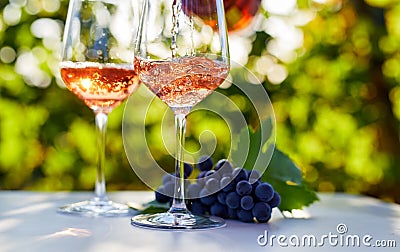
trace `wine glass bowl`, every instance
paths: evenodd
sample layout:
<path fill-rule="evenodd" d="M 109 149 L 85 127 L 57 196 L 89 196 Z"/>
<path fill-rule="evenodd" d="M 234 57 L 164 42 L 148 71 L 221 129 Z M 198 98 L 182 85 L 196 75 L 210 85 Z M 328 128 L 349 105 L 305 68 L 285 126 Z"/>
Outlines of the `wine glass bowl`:
<path fill-rule="evenodd" d="M 168 61 L 150 61 L 136 58 L 138 63 L 136 67 L 140 75 L 141 81 L 155 94 L 174 111 L 181 109 L 189 109 L 194 106 L 205 98 L 223 82 L 229 73 L 229 66 L 225 64 L 210 59 L 204 56 L 189 56 L 185 57 L 181 57 Z"/>
<path fill-rule="evenodd" d="M 227 30 L 225 20 L 223 0 L 144 0 L 143 5 L 135 50 L 135 68 L 138 73 L 140 81 L 173 111 L 175 118 L 176 135 L 175 172 L 179 177 L 174 180 L 174 195 L 170 195 L 173 199 L 171 208 L 166 213 L 135 215 L 131 220 L 131 224 L 142 227 L 165 229 L 202 229 L 219 227 L 224 225 L 224 220 L 220 218 L 194 215 L 187 208 L 185 202 L 184 154 L 186 117 L 193 107 L 214 91 L 225 79 L 229 73 L 229 54 Z"/>
<path fill-rule="evenodd" d="M 94 111 L 109 113 L 122 102 L 131 94 L 136 90 L 138 86 L 136 74 L 130 64 L 122 65 L 111 64 L 107 65 L 91 62 L 78 63 L 72 62 L 63 62 L 60 64 L 61 72 L 61 76 L 68 89 L 72 91 L 77 96 L 84 101 L 86 105 Z"/>
<path fill-rule="evenodd" d="M 67 88 L 86 104 L 94 112 L 96 125 L 98 146 L 97 163 L 97 175 L 95 185 L 95 196 L 89 200 L 71 204 L 61 207 L 57 210 L 61 213 L 85 216 L 125 216 L 133 214 L 128 206 L 110 201 L 106 195 L 106 190 L 104 174 L 106 128 L 109 113 L 131 95 L 139 86 L 137 74 L 134 68 L 134 41 L 135 27 L 137 26 L 135 1 L 127 0 L 71 0 L 69 5 L 63 40 L 63 51 L 60 66 L 61 77 Z"/>

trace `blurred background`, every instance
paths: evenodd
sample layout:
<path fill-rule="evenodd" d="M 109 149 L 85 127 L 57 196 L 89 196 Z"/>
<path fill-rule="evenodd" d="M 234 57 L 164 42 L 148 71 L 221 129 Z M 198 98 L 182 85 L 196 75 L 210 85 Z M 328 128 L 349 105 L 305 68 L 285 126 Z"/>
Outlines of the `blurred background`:
<path fill-rule="evenodd" d="M 275 111 L 277 136 L 276 141 L 277 147 L 290 156 L 303 172 L 306 181 L 315 191 L 359 193 L 400 203 L 400 143 L 399 139 L 400 115 L 400 0 L 226 0 L 227 18 L 231 28 L 230 39 L 232 60 L 238 63 L 232 71 L 232 76 L 241 72 L 241 67 L 247 67 L 253 74 L 238 79 L 251 85 L 261 82 L 268 92 Z M 68 190 L 92 190 L 95 178 L 96 152 L 93 112 L 66 89 L 59 77 L 58 66 L 64 22 L 68 5 L 67 0 L 0 0 L 0 190 L 38 190 L 45 191 Z M 146 189 L 131 169 L 124 151 L 121 129 L 124 106 L 120 106 L 110 114 L 108 129 L 106 176 L 108 190 Z M 195 135 L 204 125 L 198 116 L 194 115 L 188 129 L 188 144 L 197 139 Z M 154 108 L 152 119 L 146 126 L 150 138 L 159 129 L 158 110 Z M 240 105 L 241 100 L 237 93 L 226 91 L 227 95 Z M 212 158 L 217 159 L 225 155 L 218 148 Z M 246 111 L 246 103 L 240 106 Z M 164 164 L 174 164 L 169 161 Z"/>

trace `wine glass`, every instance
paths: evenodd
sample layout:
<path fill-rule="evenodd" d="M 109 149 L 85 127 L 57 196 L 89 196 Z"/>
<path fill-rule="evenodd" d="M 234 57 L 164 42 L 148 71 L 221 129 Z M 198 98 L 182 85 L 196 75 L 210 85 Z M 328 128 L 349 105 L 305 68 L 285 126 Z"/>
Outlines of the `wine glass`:
<path fill-rule="evenodd" d="M 92 199 L 60 207 L 58 211 L 62 213 L 89 216 L 123 216 L 132 215 L 128 206 L 110 201 L 106 195 L 106 190 L 104 174 L 106 130 L 109 113 L 120 104 L 138 88 L 139 82 L 134 67 L 134 41 L 135 27 L 137 27 L 135 1 L 127 0 L 70 0 L 64 35 L 62 60 L 60 64 L 61 76 L 66 86 L 94 112 L 95 118 L 98 145 L 97 176 L 95 183 L 95 195 Z"/>
<path fill-rule="evenodd" d="M 207 217 L 194 215 L 186 208 L 185 199 L 184 158 L 183 160 L 185 138 L 186 118 L 192 107 L 204 99 L 225 80 L 229 72 L 229 56 L 227 30 L 225 21 L 223 0 L 144 0 L 135 49 L 135 68 L 139 75 L 140 80 L 174 112 L 176 132 L 175 174 L 180 178 L 175 179 L 175 187 L 171 209 L 164 213 L 135 215 L 131 220 L 131 224 L 143 227 L 166 229 L 202 229 L 223 226 L 225 222 L 222 218 Z"/>

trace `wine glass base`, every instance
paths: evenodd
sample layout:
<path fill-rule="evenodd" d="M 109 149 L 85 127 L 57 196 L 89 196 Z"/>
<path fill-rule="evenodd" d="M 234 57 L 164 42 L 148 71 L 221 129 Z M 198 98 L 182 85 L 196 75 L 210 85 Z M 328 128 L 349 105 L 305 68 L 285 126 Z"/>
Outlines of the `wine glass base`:
<path fill-rule="evenodd" d="M 102 200 L 104 201 L 94 199 L 75 203 L 60 207 L 58 210 L 59 213 L 64 214 L 80 216 L 91 217 L 122 217 L 131 216 L 134 214 L 132 210 L 128 206 L 123 204 L 117 203 L 107 200 Z"/>
<path fill-rule="evenodd" d="M 131 224 L 135 226 L 143 227 L 148 228 L 155 229 L 186 230 L 195 229 L 210 229 L 217 228 L 225 226 L 225 220 L 221 218 L 212 216 L 210 217 L 206 217 L 190 214 L 192 213 L 176 213 L 164 212 L 166 213 L 147 214 L 143 214 L 137 215 L 131 218 Z"/>

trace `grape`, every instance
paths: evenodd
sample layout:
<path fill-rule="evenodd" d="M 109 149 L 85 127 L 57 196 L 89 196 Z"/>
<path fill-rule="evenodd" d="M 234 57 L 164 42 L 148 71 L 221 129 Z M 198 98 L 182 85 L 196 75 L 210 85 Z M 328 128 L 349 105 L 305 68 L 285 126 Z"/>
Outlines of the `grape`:
<path fill-rule="evenodd" d="M 233 179 L 230 177 L 224 176 L 220 181 L 220 186 L 224 192 L 229 192 L 234 190 L 235 189 L 235 185 Z"/>
<path fill-rule="evenodd" d="M 243 181 L 238 182 L 236 186 L 236 191 L 238 194 L 238 195 L 242 196 L 251 194 L 252 190 L 252 186 L 251 185 L 248 181 L 244 180 L 241 180 Z"/>
<path fill-rule="evenodd" d="M 209 170 L 211 171 L 207 171 L 205 175 L 205 177 L 210 177 L 215 178 L 219 180 L 221 179 L 221 175 L 215 171 L 213 170 Z"/>
<path fill-rule="evenodd" d="M 236 183 L 237 183 L 242 180 L 247 180 L 247 173 L 245 169 L 238 167 L 234 169 L 232 173 L 232 176 L 235 182 Z"/>
<path fill-rule="evenodd" d="M 205 177 L 211 176 L 215 174 L 215 171 L 213 170 L 209 170 L 208 172 L 207 170 L 204 176 Z"/>
<path fill-rule="evenodd" d="M 241 209 L 240 208 L 237 212 L 238 219 L 244 222 L 251 222 L 253 221 L 253 217 L 252 212 L 247 210 Z"/>
<path fill-rule="evenodd" d="M 170 181 L 163 185 L 165 194 L 168 196 L 173 197 L 175 188 L 174 182 Z"/>
<path fill-rule="evenodd" d="M 165 196 L 165 191 L 164 186 L 160 186 L 155 192 L 155 197 L 156 201 L 160 202 L 161 203 L 166 203 L 170 201 L 170 197 L 166 195 Z"/>
<path fill-rule="evenodd" d="M 185 179 L 189 177 L 193 171 L 193 169 L 192 165 L 188 164 L 189 163 L 184 163 L 184 177 Z M 179 177 L 179 171 L 177 171 L 176 176 L 177 177 Z"/>
<path fill-rule="evenodd" d="M 268 201 L 268 205 L 269 204 L 271 208 L 278 207 L 280 205 L 281 199 L 280 195 L 275 191 L 274 190 L 274 194 L 272 199 Z"/>
<path fill-rule="evenodd" d="M 187 188 L 187 192 L 188 198 L 192 199 L 197 198 L 201 197 L 200 196 L 200 192 L 202 188 L 199 184 L 195 183 L 190 184 Z"/>
<path fill-rule="evenodd" d="M 244 195 L 241 199 L 240 205 L 242 209 L 247 210 L 251 210 L 253 208 L 254 204 L 253 198 L 251 196 L 247 195 L 245 197 Z"/>
<path fill-rule="evenodd" d="M 216 200 L 216 196 L 215 194 L 211 194 L 206 188 L 203 188 L 200 192 L 200 202 L 204 204 L 205 205 L 209 206 L 213 204 Z"/>
<path fill-rule="evenodd" d="M 208 191 L 214 193 L 212 192 L 217 192 L 220 188 L 220 184 L 219 180 L 218 180 L 215 178 L 211 177 L 211 178 L 206 179 L 205 188 L 207 188 Z"/>
<path fill-rule="evenodd" d="M 211 158 L 212 157 L 206 156 L 201 156 L 199 159 L 197 166 L 200 171 L 207 171 L 211 170 L 213 166 L 213 162 Z"/>
<path fill-rule="evenodd" d="M 220 176 L 227 175 L 231 175 L 233 170 L 232 164 L 226 159 L 220 159 L 216 164 L 214 168 L 214 170 L 219 172 L 222 175 Z"/>
<path fill-rule="evenodd" d="M 197 179 L 201 179 L 204 178 L 207 172 L 208 171 L 202 171 L 198 174 Z"/>
<path fill-rule="evenodd" d="M 256 188 L 254 193 L 257 198 L 261 201 L 266 202 L 270 201 L 273 197 L 274 194 L 274 190 L 272 186 L 268 183 L 262 182 L 264 183 L 260 183 Z"/>
<path fill-rule="evenodd" d="M 162 183 L 163 185 L 167 183 L 168 182 L 173 182 L 173 175 L 172 175 L 168 173 L 167 173 L 163 175 L 162 179 Z"/>
<path fill-rule="evenodd" d="M 238 218 L 237 214 L 237 210 L 235 209 L 234 209 L 227 207 L 228 215 L 229 218 L 232 219 L 236 219 Z"/>
<path fill-rule="evenodd" d="M 254 193 L 256 188 L 261 182 L 257 180 L 258 181 L 256 181 L 250 185 L 252 185 L 252 192 Z"/>
<path fill-rule="evenodd" d="M 221 191 L 217 194 L 217 198 L 218 202 L 222 204 L 222 205 L 226 205 L 226 199 L 227 193 L 226 193 L 222 191 Z"/>
<path fill-rule="evenodd" d="M 231 192 L 227 194 L 226 199 L 226 204 L 229 208 L 234 209 L 238 208 L 240 205 L 240 196 L 235 192 Z"/>
<path fill-rule="evenodd" d="M 261 175 L 259 171 L 258 170 L 254 170 L 254 169 L 250 171 L 248 175 L 248 181 L 252 184 L 259 180 L 261 177 Z"/>
<path fill-rule="evenodd" d="M 205 176 L 207 172 L 208 171 L 202 171 L 198 174 L 197 179 L 198 184 L 201 184 L 199 185 L 204 186 L 205 182 Z"/>
<path fill-rule="evenodd" d="M 191 203 L 191 212 L 196 215 L 202 215 L 204 214 L 206 210 L 201 202 L 197 200 L 196 200 L 192 202 Z"/>
<path fill-rule="evenodd" d="M 187 163 L 184 163 L 184 172 L 185 178 L 187 178 L 192 174 L 193 170 L 193 166 Z"/>
<path fill-rule="evenodd" d="M 252 210 L 252 213 L 258 222 L 268 222 L 268 221 L 271 217 L 271 215 L 272 211 L 270 206 L 267 203 L 263 202 L 257 202 L 254 206 Z"/>
<path fill-rule="evenodd" d="M 223 205 L 218 202 L 217 202 L 212 205 L 211 204 L 210 210 L 210 214 L 216 216 L 224 218 L 227 216 L 227 207 Z"/>

